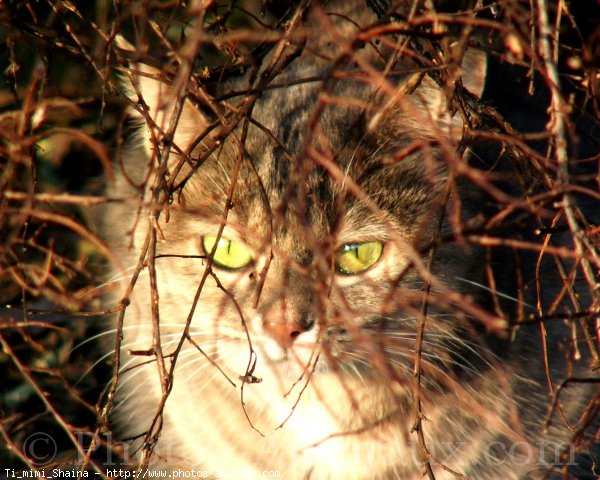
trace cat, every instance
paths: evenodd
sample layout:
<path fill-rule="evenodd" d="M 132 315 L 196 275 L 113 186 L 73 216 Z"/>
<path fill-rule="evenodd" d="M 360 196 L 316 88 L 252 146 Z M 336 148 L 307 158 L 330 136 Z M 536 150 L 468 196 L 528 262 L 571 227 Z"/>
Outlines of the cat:
<path fill-rule="evenodd" d="M 591 385 L 574 383 L 561 392 L 561 415 L 555 407 L 549 428 L 543 426 L 553 401 L 546 382 L 547 370 L 555 385 L 569 376 L 561 348 L 569 348 L 571 327 L 553 324 L 547 333 L 548 371 L 544 362 L 539 325 L 515 325 L 511 322 L 534 296 L 516 299 L 507 289 L 517 276 L 512 252 L 493 250 L 493 255 L 464 235 L 486 224 L 482 219 L 489 197 L 468 178 L 468 154 L 459 149 L 465 120 L 451 108 L 447 89 L 405 59 L 394 57 L 401 48 L 357 37 L 379 18 L 361 2 L 330 2 L 312 7 L 288 41 L 292 48 L 306 38 L 302 52 L 278 56 L 280 43 L 263 61 L 256 77 L 249 72 L 224 81 L 210 97 L 183 73 L 170 82 L 160 69 L 132 62 L 120 81 L 137 108 L 137 139 L 122 156 L 111 194 L 135 200 L 109 205 L 103 213 L 103 233 L 115 256 L 114 271 L 126 299 L 122 331 L 115 422 L 123 438 L 137 438 L 137 461 L 159 470 L 247 475 L 247 479 L 278 475 L 287 479 L 418 479 L 426 472 L 432 478 L 517 479 L 542 477 L 551 465 L 574 463 L 566 421 L 575 423 L 593 392 Z M 486 79 L 486 56 L 469 47 L 448 70 L 472 98 L 481 96 Z M 492 268 L 500 293 L 495 296 L 488 269 Z M 125 294 L 136 271 L 141 272 L 130 293 Z"/>

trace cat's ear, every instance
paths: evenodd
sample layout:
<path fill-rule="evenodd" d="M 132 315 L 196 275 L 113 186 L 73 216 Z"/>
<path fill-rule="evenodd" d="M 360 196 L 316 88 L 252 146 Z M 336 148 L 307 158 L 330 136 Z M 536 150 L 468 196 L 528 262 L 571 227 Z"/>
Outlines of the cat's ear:
<path fill-rule="evenodd" d="M 180 95 L 187 93 L 180 91 L 181 86 L 172 84 L 163 72 L 155 68 L 142 63 L 130 62 L 127 69 L 120 77 L 120 83 L 127 97 L 133 102 L 134 106 L 131 110 L 134 117 L 141 121 L 140 131 L 149 154 L 151 154 L 154 147 L 171 127 L 175 106 Z M 207 128 L 208 122 L 204 116 L 190 101 L 186 99 L 174 133 L 173 142 L 180 151 L 188 153 L 197 138 Z M 119 47 L 127 52 L 135 53 L 135 48 L 119 35 L 116 40 Z"/>
<path fill-rule="evenodd" d="M 429 75 L 425 75 L 415 93 L 418 102 L 424 106 L 430 119 L 429 127 L 433 124 L 434 128 L 428 128 L 427 124 L 424 124 L 426 136 L 437 136 L 440 132 L 459 142 L 462 135 L 463 119 L 459 112 L 452 111 L 448 96 L 453 93 L 453 85 L 445 89 L 436 83 Z M 487 59 L 485 53 L 470 48 L 463 55 L 460 67 L 450 72 L 452 77 L 449 81 L 453 83 L 460 79 L 463 86 L 473 95 L 481 97 L 484 88 L 487 68 Z"/>
<path fill-rule="evenodd" d="M 487 70 L 487 58 L 486 54 L 478 50 L 470 49 L 463 56 L 461 69 L 463 73 L 462 78 L 462 82 L 464 87 L 477 97 L 481 97 L 484 89 Z"/>
<path fill-rule="evenodd" d="M 401 86 L 402 93 L 400 97 L 389 102 L 372 120 L 371 127 L 380 122 L 383 117 L 392 121 L 385 129 L 391 128 L 406 131 L 416 138 L 428 138 L 434 141 L 447 140 L 457 142 L 462 138 L 463 120 L 460 113 L 452 110 L 449 96 L 453 94 L 453 85 L 445 88 L 437 84 L 433 78 L 426 74 L 416 73 Z M 459 68 L 455 68 L 451 71 L 452 77 L 449 81 L 454 84 L 460 78 L 463 85 L 469 92 L 478 97 L 482 94 L 485 82 L 487 62 L 485 54 L 476 50 L 466 50 Z"/>

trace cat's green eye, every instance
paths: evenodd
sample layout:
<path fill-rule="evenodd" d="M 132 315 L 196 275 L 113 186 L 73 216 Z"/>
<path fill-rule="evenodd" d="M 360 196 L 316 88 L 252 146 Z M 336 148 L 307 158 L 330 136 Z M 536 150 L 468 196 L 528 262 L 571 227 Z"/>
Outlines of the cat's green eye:
<path fill-rule="evenodd" d="M 383 246 L 382 242 L 376 241 L 370 241 L 361 243 L 350 243 L 342 245 L 337 251 L 335 260 L 338 273 L 349 275 L 358 274 L 368 269 L 378 262 L 383 252 Z"/>
<path fill-rule="evenodd" d="M 240 242 L 221 237 L 216 248 L 213 259 L 214 264 L 220 267 L 231 270 L 236 270 L 241 269 L 249 265 L 253 259 L 251 252 L 245 245 Z M 217 235 L 206 235 L 202 237 L 202 246 L 207 255 L 211 253 L 217 240 Z"/>

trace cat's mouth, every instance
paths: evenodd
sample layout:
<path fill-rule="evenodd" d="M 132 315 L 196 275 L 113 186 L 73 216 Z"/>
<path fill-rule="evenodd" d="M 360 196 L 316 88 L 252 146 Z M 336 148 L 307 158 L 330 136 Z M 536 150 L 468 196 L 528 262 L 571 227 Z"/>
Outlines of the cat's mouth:
<path fill-rule="evenodd" d="M 266 363 L 275 366 L 279 366 L 294 363 L 301 365 L 313 364 L 319 353 L 320 347 L 318 343 L 311 339 L 298 339 L 291 345 L 283 348 L 279 343 L 267 336 L 261 338 L 256 340 L 256 345 L 257 355 L 262 355 Z"/>

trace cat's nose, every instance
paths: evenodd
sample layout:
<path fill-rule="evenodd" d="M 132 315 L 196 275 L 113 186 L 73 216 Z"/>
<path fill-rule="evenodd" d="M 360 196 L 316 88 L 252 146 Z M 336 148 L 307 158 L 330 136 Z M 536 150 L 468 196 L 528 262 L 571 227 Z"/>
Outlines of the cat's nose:
<path fill-rule="evenodd" d="M 264 322 L 264 330 L 273 338 L 277 341 L 282 348 L 286 349 L 290 348 L 295 339 L 299 337 L 301 333 L 305 332 L 312 328 L 314 322 L 305 320 L 301 321 L 281 322 Z"/>

